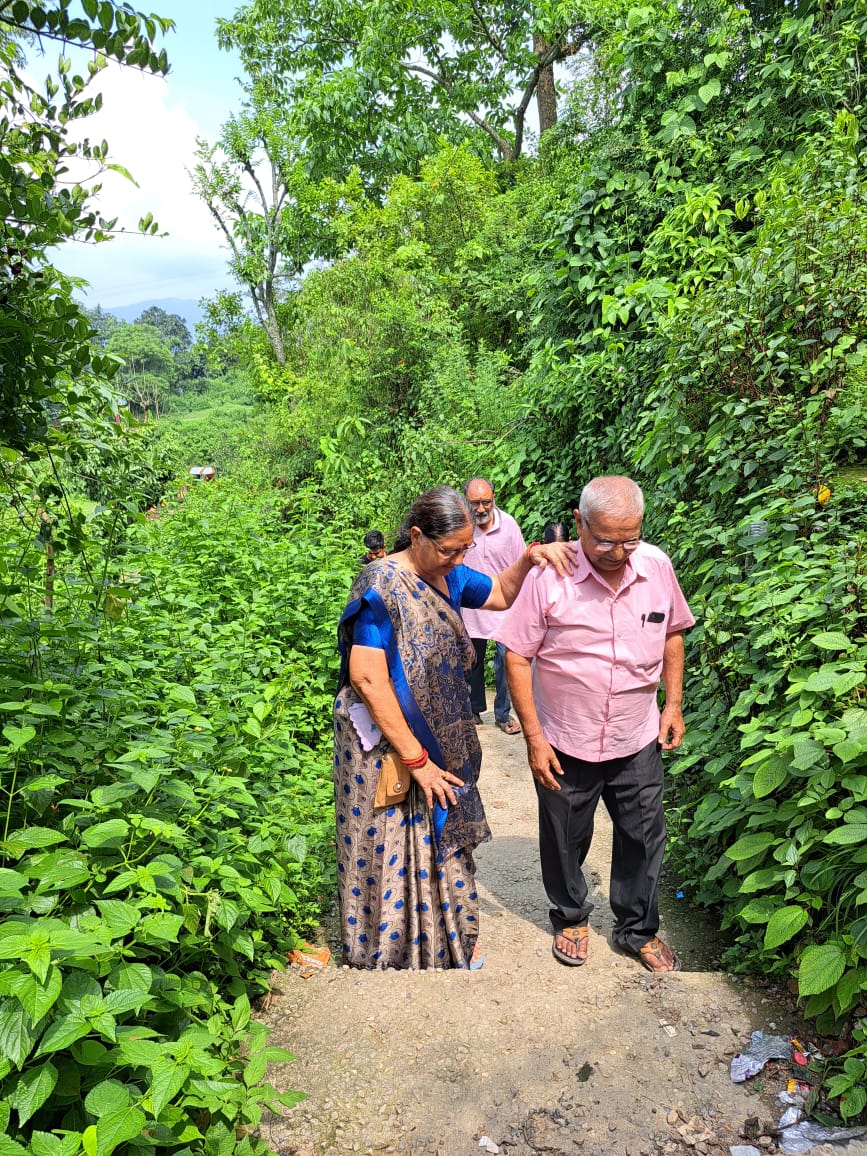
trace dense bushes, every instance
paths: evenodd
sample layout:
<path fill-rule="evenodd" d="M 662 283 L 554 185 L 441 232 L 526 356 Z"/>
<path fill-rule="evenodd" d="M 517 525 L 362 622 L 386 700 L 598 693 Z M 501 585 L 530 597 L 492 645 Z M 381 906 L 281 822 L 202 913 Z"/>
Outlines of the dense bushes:
<path fill-rule="evenodd" d="M 185 502 L 163 507 L 159 519 L 139 525 L 57 568 L 52 614 L 44 613 L 44 554 L 6 522 L 6 557 L 19 556 L 4 572 L 0 661 L 5 689 L 2 766 L 3 865 L 0 871 L 0 1081 L 4 1125 L 16 1150 L 43 1153 L 128 1151 L 252 1151 L 262 1146 L 249 1135 L 273 1090 L 259 1083 L 268 1061 L 292 1058 L 268 1045 L 250 1018 L 249 998 L 267 988 L 267 973 L 318 917 L 333 888 L 330 762 L 322 740 L 334 676 L 333 626 L 351 573 L 344 544 L 325 531 L 219 483 L 192 487 Z"/>

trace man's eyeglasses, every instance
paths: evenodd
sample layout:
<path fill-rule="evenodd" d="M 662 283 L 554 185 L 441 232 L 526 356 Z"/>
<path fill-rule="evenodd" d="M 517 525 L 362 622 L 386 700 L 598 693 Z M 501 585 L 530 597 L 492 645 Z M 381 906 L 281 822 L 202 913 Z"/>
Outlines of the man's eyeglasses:
<path fill-rule="evenodd" d="M 642 540 L 640 537 L 636 537 L 623 540 L 612 540 L 601 538 L 594 534 L 587 520 L 584 518 L 584 525 L 594 542 L 597 549 L 607 552 L 621 546 L 627 551 L 633 551 L 638 547 Z"/>
<path fill-rule="evenodd" d="M 486 508 L 490 508 L 493 504 L 493 499 L 475 499 L 477 500 L 468 499 L 470 506 L 473 507 L 480 506 Z"/>
<path fill-rule="evenodd" d="M 442 559 L 450 561 L 464 555 L 468 552 L 476 547 L 475 540 L 466 546 L 453 549 L 447 549 L 441 546 L 436 540 L 423 534 L 433 545 Z"/>

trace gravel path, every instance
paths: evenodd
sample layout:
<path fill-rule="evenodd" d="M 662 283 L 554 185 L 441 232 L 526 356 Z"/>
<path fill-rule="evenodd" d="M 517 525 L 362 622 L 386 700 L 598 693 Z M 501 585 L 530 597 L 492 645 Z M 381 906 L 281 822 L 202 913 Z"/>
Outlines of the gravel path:
<path fill-rule="evenodd" d="M 329 1153 L 410 1153 L 416 1156 L 467 1156 L 497 1149 L 505 1156 L 537 1153 L 632 1156 L 692 1151 L 728 1156 L 730 1145 L 753 1143 L 762 1151 L 776 1151 L 767 1129 L 781 1112 L 772 1100 L 788 1073 L 763 1076 L 743 1086 L 730 1083 L 730 1057 L 747 1046 L 752 1029 L 795 1031 L 792 1008 L 719 972 L 692 970 L 705 953 L 694 949 L 695 925 L 681 920 L 680 905 L 672 905 L 661 933 L 682 955 L 685 971 L 656 978 L 610 947 L 611 916 L 605 896 L 610 862 L 610 824 L 601 808 L 589 867 L 596 890 L 588 962 L 583 968 L 567 968 L 553 960 L 545 899 L 538 868 L 535 799 L 522 738 L 502 735 L 489 712 L 480 731 L 485 755 L 480 785 L 494 837 L 477 855 L 485 968 L 478 972 L 361 972 L 333 965 L 305 980 L 294 968 L 275 976 L 275 1000 L 263 1017 L 272 1029 L 272 1043 L 291 1049 L 297 1061 L 273 1066 L 268 1078 L 279 1088 L 305 1091 L 309 1098 L 263 1127 L 273 1149 L 285 1156 L 322 1156 Z"/>

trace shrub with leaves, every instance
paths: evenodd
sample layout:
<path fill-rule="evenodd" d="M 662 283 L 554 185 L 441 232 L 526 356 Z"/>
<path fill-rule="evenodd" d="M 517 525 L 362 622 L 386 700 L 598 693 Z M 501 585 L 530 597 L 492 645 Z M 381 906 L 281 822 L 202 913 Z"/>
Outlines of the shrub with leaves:
<path fill-rule="evenodd" d="M 6 697 L 0 749 L 0 907 L 0 1098 L 9 1156 L 25 1150 L 39 1156 L 175 1151 L 220 1153 L 264 1150 L 253 1134 L 264 1107 L 295 1102 L 260 1083 L 268 1063 L 289 1060 L 250 1019 L 249 997 L 266 990 L 268 972 L 315 922 L 333 894 L 332 790 L 325 734 L 334 676 L 334 625 L 352 575 L 352 548 L 302 516 L 287 524 L 270 505 L 219 482 L 191 488 L 185 500 L 161 507 L 160 517 L 102 537 L 59 559 L 50 613 L 44 605 L 44 547 L 21 533 L 3 571 L 0 659 Z"/>

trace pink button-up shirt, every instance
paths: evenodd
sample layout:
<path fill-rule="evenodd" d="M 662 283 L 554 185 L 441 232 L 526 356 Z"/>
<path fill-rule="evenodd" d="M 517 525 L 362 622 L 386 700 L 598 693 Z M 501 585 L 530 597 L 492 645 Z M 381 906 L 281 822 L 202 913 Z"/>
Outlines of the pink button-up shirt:
<path fill-rule="evenodd" d="M 531 572 L 511 609 L 501 616 L 496 637 L 517 654 L 535 660 L 533 674 L 534 701 L 544 735 L 554 748 L 586 761 L 597 762 L 634 754 L 658 735 L 659 721 L 657 698 L 666 636 L 695 624 L 667 555 L 657 548 L 643 542 L 629 557 L 619 589 L 613 590 L 590 565 L 579 543 L 575 571 L 561 580 L 552 566 Z"/>
<path fill-rule="evenodd" d="M 478 525 L 474 529 L 475 548 L 464 557 L 464 564 L 493 578 L 498 575 L 516 561 L 526 548 L 522 533 L 515 519 L 494 505 L 493 509 L 492 526 L 486 534 Z M 470 637 L 480 639 L 495 639 L 503 615 L 502 611 L 492 611 L 464 609 L 462 613 L 465 626 Z"/>

